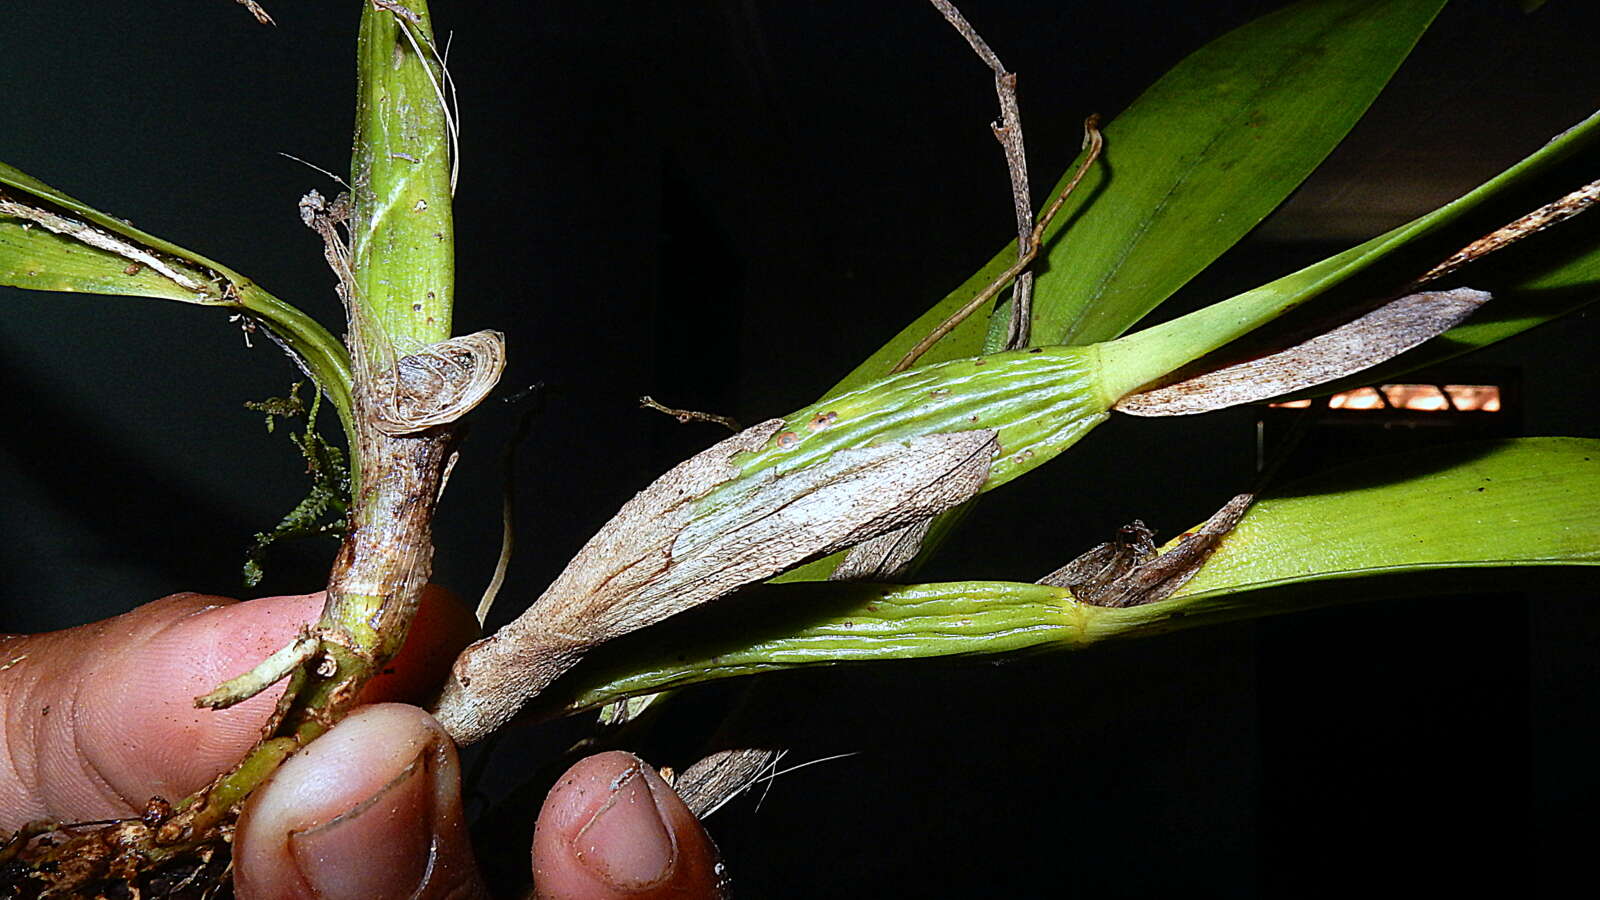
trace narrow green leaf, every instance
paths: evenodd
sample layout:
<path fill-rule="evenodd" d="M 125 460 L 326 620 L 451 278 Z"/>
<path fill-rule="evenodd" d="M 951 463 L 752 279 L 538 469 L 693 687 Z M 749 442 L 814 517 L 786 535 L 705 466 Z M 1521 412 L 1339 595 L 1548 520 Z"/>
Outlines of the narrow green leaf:
<path fill-rule="evenodd" d="M 55 223 L 55 228 L 75 228 L 83 239 L 54 231 L 45 224 L 5 213 L 0 205 L 0 284 L 29 289 L 153 297 L 200 304 L 232 305 L 224 290 L 224 280 L 232 273 L 214 262 L 141 231 L 130 224 L 104 214 L 4 163 L 0 163 L 0 204 L 12 203 L 32 209 Z M 149 263 L 86 242 L 83 238 L 122 245 L 130 252 L 147 256 Z M 157 270 L 166 266 L 169 275 Z"/>
<path fill-rule="evenodd" d="M 1465 445 L 1364 462 L 1302 484 L 1288 486 L 1250 512 L 1196 576 L 1169 602 L 1176 603 L 1303 581 L 1349 578 L 1383 571 L 1502 565 L 1600 564 L 1600 440 L 1551 437 Z"/>
<path fill-rule="evenodd" d="M 1137 637 L 1326 605 L 1378 599 L 1377 585 L 1404 590 L 1450 583 L 1442 570 L 1471 569 L 1480 587 L 1486 570 L 1521 570 L 1520 581 L 1535 577 L 1528 567 L 1600 566 L 1600 439 L 1530 438 L 1448 448 L 1362 462 L 1283 489 L 1254 506 L 1196 576 L 1172 598 L 1123 610 L 1082 605 L 1063 588 L 1003 582 L 964 582 L 910 586 L 824 583 L 758 585 L 721 605 L 621 640 L 593 656 L 538 702 L 537 714 L 559 716 L 627 697 L 717 679 L 800 667 L 943 656 L 984 655 L 1082 647 L 1105 640 Z M 1398 574 L 1412 575 L 1404 587 L 1378 578 Z"/>
<path fill-rule="evenodd" d="M 1435 238 L 1492 203 L 1498 203 L 1581 152 L 1591 150 L 1600 139 L 1600 113 L 1595 113 L 1501 174 L 1449 204 L 1353 248 L 1250 291 L 1104 345 L 1103 357 L 1108 378 L 1129 391 L 1223 346 L 1424 241 Z M 1585 262 L 1561 278 L 1583 277 L 1590 270 Z M 1449 283 L 1470 282 L 1471 269 L 1448 279 Z M 1530 202 L 1524 213 L 1554 197 Z M 1461 237 L 1462 243 L 1479 235 L 1471 234 Z"/>
<path fill-rule="evenodd" d="M 1600 215 L 1586 214 L 1581 220 L 1562 225 L 1548 237 L 1543 235 L 1467 269 L 1465 279 L 1491 292 L 1496 298 L 1467 321 L 1429 342 L 1382 365 L 1292 396 L 1297 397 L 1321 396 L 1366 385 L 1391 382 L 1406 373 L 1440 363 L 1503 341 L 1536 327 L 1551 322 L 1600 300 Z"/>
<path fill-rule="evenodd" d="M 334 404 L 348 435 L 352 435 L 350 365 L 344 345 L 313 319 L 231 269 L 99 211 L 4 163 L 0 163 L 0 285 L 39 290 L 146 297 L 236 309 L 264 324 L 303 365 Z"/>
<path fill-rule="evenodd" d="M 1036 282 L 1033 332 L 1038 344 L 1087 344 L 1116 337 L 1246 234 L 1304 180 L 1358 120 L 1442 6 L 1442 0 L 1307 0 L 1242 27 L 1202 48 L 1161 79 L 1107 126 L 1105 160 L 1094 167 L 1046 232 L 1047 257 Z M 836 394 L 882 375 L 917 341 L 1015 260 L 1013 244 L 874 354 L 831 391 Z M 927 362 L 979 353 L 987 325 L 975 316 L 929 352 Z"/>

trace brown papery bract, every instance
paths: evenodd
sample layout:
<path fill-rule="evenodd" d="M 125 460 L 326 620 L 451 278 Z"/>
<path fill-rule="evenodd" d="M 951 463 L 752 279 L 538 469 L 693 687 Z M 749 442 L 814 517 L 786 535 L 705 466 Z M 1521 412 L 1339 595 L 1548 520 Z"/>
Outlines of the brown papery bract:
<path fill-rule="evenodd" d="M 458 659 L 435 714 L 458 743 L 476 741 L 500 725 L 594 647 L 812 559 L 935 515 L 979 492 L 998 448 L 993 430 L 928 435 L 839 451 L 809 467 L 781 474 L 775 469 L 741 471 L 733 458 L 764 447 L 784 425 L 773 419 L 734 435 L 674 468 L 631 500 L 587 544 L 528 611 L 494 635 L 469 647 Z M 725 484 L 736 489 L 711 494 Z"/>
<path fill-rule="evenodd" d="M 1114 409 L 1141 417 L 1196 414 L 1275 397 L 1314 387 L 1382 363 L 1454 327 L 1491 299 L 1491 294 L 1466 287 L 1447 291 L 1415 293 L 1393 300 L 1343 325 L 1288 348 L 1123 398 Z"/>

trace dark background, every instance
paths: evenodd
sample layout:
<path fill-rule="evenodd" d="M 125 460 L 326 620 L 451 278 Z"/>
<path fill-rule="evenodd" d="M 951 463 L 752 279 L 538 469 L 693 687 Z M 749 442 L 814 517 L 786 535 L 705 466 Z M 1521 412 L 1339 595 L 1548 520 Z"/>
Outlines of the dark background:
<path fill-rule="evenodd" d="M 457 205 L 459 333 L 492 326 L 507 332 L 511 356 L 502 396 L 539 381 L 548 386 L 519 460 L 519 549 L 496 619 L 506 619 L 539 593 L 586 537 L 653 476 L 721 435 L 634 408 L 639 394 L 754 421 L 804 405 L 990 256 L 1012 227 L 988 73 L 922 2 L 806 4 L 724 0 L 704 3 L 437 4 L 463 106 L 463 168 Z M 710 820 L 746 896 L 999 895 L 1091 891 L 1101 896 L 1246 896 L 1469 887 L 1530 893 L 1578 870 L 1592 834 L 1600 616 L 1590 591 L 1379 603 L 1003 665 L 906 665 L 788 679 L 798 706 L 792 761 L 857 752 L 776 780 L 761 806 L 740 802 Z M 83 623 L 180 589 L 239 595 L 242 548 L 302 496 L 298 456 L 240 403 L 282 393 L 297 374 L 266 341 L 249 351 L 225 315 L 174 303 L 0 291 L 0 367 L 6 439 L 0 449 L 0 628 L 25 632 Z M 330 181 L 279 152 L 340 172 L 347 167 L 356 4 L 274 3 L 278 28 L 263 28 L 227 0 L 179 3 L 10 3 L 0 17 L 0 158 L 95 206 L 226 263 L 330 323 L 338 310 L 315 237 L 296 222 L 295 200 Z M 1298 195 L 1178 302 L 1222 298 L 1411 218 L 1494 174 L 1594 109 L 1600 77 L 1588 4 L 1558 0 L 1531 17 L 1504 2 L 1453 3 L 1354 135 Z M 1168 534 L 1199 520 L 1251 479 L 1255 412 L 1236 410 L 1185 421 L 1111 420 L 1055 465 L 989 498 L 929 577 L 1033 579 L 1137 516 Z M 1277 2 L 1037 3 L 970 0 L 963 8 L 1021 80 L 1036 196 L 1074 156 L 1085 113 L 1114 114 L 1182 55 Z M 436 580 L 476 598 L 499 550 L 500 454 L 519 410 L 495 400 L 479 413 L 440 515 Z M 1524 380 L 1523 433 L 1600 436 L 1592 413 L 1595 319 L 1583 314 L 1482 355 Z M 269 556 L 265 592 L 316 590 L 331 548 L 306 544 Z M 518 729 L 497 750 L 491 791 L 518 780 L 511 759 L 540 757 L 572 733 Z"/>

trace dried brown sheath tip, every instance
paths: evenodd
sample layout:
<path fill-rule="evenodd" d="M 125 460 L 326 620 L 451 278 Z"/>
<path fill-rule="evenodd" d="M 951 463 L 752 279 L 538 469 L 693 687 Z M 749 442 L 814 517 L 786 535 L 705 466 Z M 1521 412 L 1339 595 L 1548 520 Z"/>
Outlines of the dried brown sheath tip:
<path fill-rule="evenodd" d="M 1141 417 L 1196 414 L 1275 397 L 1323 384 L 1382 363 L 1454 327 L 1492 298 L 1488 293 L 1465 287 L 1447 291 L 1415 293 L 1392 301 L 1341 326 L 1282 351 L 1194 376 L 1185 380 L 1123 398 L 1114 409 Z"/>
<path fill-rule="evenodd" d="M 1442 261 L 1412 283 L 1412 287 L 1418 287 L 1440 278 L 1462 267 L 1585 211 L 1600 201 L 1600 181 L 1594 181 L 1506 225 L 1468 245 Z"/>
<path fill-rule="evenodd" d="M 714 811 L 724 802 L 748 788 L 759 779 L 762 773 L 771 768 L 781 751 L 767 748 L 736 748 L 716 751 L 696 762 L 681 774 L 673 788 L 697 817 L 703 817 Z"/>
<path fill-rule="evenodd" d="M 1105 585 L 1094 588 L 1089 597 L 1074 595 L 1075 599 L 1092 605 L 1121 608 L 1154 603 L 1169 597 L 1197 573 L 1212 553 L 1243 516 L 1255 499 L 1253 492 L 1236 495 L 1196 531 L 1187 535 L 1171 550 L 1138 563 Z M 1096 553 L 1099 547 L 1084 556 Z"/>
<path fill-rule="evenodd" d="M 926 536 L 933 523 L 933 519 L 927 519 L 885 534 L 854 547 L 829 576 L 829 581 L 890 581 L 902 574 L 921 550 Z"/>
<path fill-rule="evenodd" d="M 837 451 L 821 462 L 781 475 L 772 470 L 741 471 L 733 457 L 764 447 L 784 425 L 775 419 L 745 430 L 680 464 L 630 501 L 593 537 L 531 609 L 493 636 L 471 646 L 458 658 L 435 715 L 461 744 L 477 740 L 503 723 L 594 646 L 654 623 L 811 559 L 935 515 L 975 494 L 983 485 L 996 450 L 994 432 L 986 430 L 932 435 Z"/>
<path fill-rule="evenodd" d="M 1036 583 L 1068 588 L 1079 602 L 1094 604 L 1116 585 L 1118 581 L 1139 565 L 1146 563 L 1155 556 L 1154 534 L 1140 519 L 1120 528 L 1115 540 L 1097 545 L 1064 566 L 1039 579 Z"/>

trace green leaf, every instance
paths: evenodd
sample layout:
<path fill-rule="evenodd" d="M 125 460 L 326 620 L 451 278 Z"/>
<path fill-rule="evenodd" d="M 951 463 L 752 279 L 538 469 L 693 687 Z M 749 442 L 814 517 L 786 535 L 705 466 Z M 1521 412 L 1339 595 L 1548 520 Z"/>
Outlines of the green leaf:
<path fill-rule="evenodd" d="M 1600 564 L 1600 440 L 1550 437 L 1464 445 L 1364 462 L 1283 490 L 1251 511 L 1201 570 L 1169 603 L 1186 603 L 1273 586 L 1358 576 L 1399 569 L 1411 571 L 1469 566 Z"/>
<path fill-rule="evenodd" d="M 303 365 L 334 404 L 348 433 L 352 436 L 350 363 L 343 344 L 312 318 L 225 266 L 143 231 L 87 205 L 4 163 L 0 163 L 0 285 L 39 290 L 147 297 L 235 309 L 264 324 Z"/>
<path fill-rule="evenodd" d="M 1109 378 L 1131 390 L 1227 344 L 1303 304 L 1404 253 L 1430 247 L 1488 207 L 1498 207 L 1580 153 L 1591 150 L 1600 139 L 1600 113 L 1595 113 L 1496 177 L 1447 205 L 1364 243 L 1250 291 L 1104 345 L 1103 356 Z M 1567 285 L 1591 278 L 1593 262 L 1579 260 L 1570 271 L 1548 273 L 1558 284 Z M 1533 200 L 1515 214 L 1526 213 L 1554 197 Z M 1469 281 L 1473 268 L 1449 278 L 1449 282 Z M 1536 277 L 1527 287 L 1531 295 L 1546 286 Z M 1426 260 L 1410 274 L 1421 274 L 1434 260 Z M 1461 245 L 1478 236 L 1475 232 L 1458 237 Z M 1506 223 L 1496 222 L 1479 228 L 1490 229 Z M 1545 236 L 1534 236 L 1529 242 L 1547 240 Z"/>
<path fill-rule="evenodd" d="M 243 281 L 220 265 L 100 212 L 4 163 L 0 163 L 0 203 L 32 210 L 52 226 L 24 218 L 0 204 L 0 284 L 30 289 L 153 297 L 200 304 L 235 305 L 224 289 L 228 276 Z M 86 243 L 84 238 L 127 248 L 123 253 Z M 78 239 L 51 229 L 71 228 L 84 237 Z M 127 253 L 142 254 L 149 259 L 143 263 Z"/>
<path fill-rule="evenodd" d="M 1088 344 L 1118 336 L 1246 234 L 1299 185 L 1345 135 L 1384 86 L 1443 4 L 1440 0 L 1307 0 L 1240 28 L 1202 48 L 1164 76 L 1106 128 L 1105 159 L 1093 168 L 1046 232 L 1046 260 L 1036 280 L 1033 331 L 1037 344 Z M 838 393 L 882 375 L 913 345 L 1014 261 L 1016 249 L 1013 244 L 862 364 L 829 393 Z M 928 361 L 978 354 L 987 326 L 976 315 L 929 352 Z"/>
<path fill-rule="evenodd" d="M 1268 15 L 1209 44 L 1166 75 L 1108 129 L 1105 165 L 1111 172 L 1107 191 L 1095 198 L 1092 183 L 1084 197 L 1092 202 L 1050 254 L 1052 277 L 1042 280 L 1035 302 L 1035 328 L 1042 343 L 1086 344 L 1116 338 L 1250 231 L 1318 166 L 1361 117 L 1442 7 L 1444 0 L 1349 0 L 1340 3 L 1311 0 Z"/>
<path fill-rule="evenodd" d="M 1441 570 L 1472 569 L 1474 584 L 1483 585 L 1487 568 L 1527 581 L 1530 567 L 1600 566 L 1600 439 L 1529 438 L 1454 447 L 1360 462 L 1285 488 L 1255 505 L 1195 577 L 1167 601 L 1122 609 L 1082 605 L 1063 588 L 1000 581 L 910 585 L 807 583 L 756 586 L 719 605 L 628 637 L 602 649 L 536 702 L 541 715 L 562 715 L 635 695 L 716 679 L 810 666 L 944 656 L 986 655 L 1082 647 L 1105 640 L 1136 637 L 1325 605 L 1378 599 L 1379 587 L 1406 592 L 1447 583 Z M 1381 578 L 1408 574 L 1405 584 Z"/>
<path fill-rule="evenodd" d="M 1433 340 L 1382 365 L 1292 396 L 1299 397 L 1321 396 L 1366 385 L 1390 382 L 1406 373 L 1437 364 L 1508 339 L 1576 311 L 1600 299 L 1600 216 L 1586 214 L 1581 220 L 1561 225 L 1547 236 L 1542 235 L 1466 269 L 1465 279 L 1491 292 L 1495 299 L 1465 322 Z"/>

